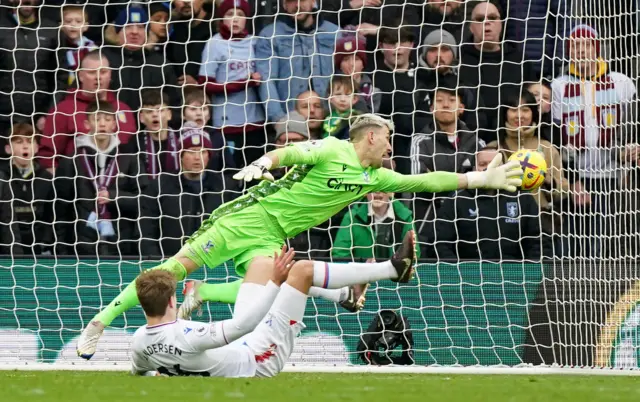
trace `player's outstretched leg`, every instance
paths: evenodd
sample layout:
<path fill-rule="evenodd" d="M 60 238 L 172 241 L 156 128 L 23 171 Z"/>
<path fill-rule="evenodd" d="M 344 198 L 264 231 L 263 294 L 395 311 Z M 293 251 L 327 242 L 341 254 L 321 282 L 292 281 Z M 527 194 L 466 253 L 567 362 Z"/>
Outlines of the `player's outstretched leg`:
<path fill-rule="evenodd" d="M 78 340 L 76 349 L 78 356 L 88 360 L 93 356 L 96 350 L 98 342 L 103 333 L 106 326 L 110 325 L 114 319 L 129 309 L 139 304 L 136 292 L 135 283 L 135 279 L 104 309 L 92 319 L 90 323 L 82 332 Z M 182 280 L 189 274 L 199 268 L 203 264 L 198 264 L 184 254 L 180 253 L 178 255 L 151 269 L 160 269 L 172 272 L 178 281 Z"/>
<path fill-rule="evenodd" d="M 416 259 L 415 231 L 408 231 L 400 248 L 389 261 L 378 263 L 330 263 L 305 261 L 317 268 L 317 277 L 321 279 L 314 283 L 309 295 L 326 298 L 335 302 L 340 302 L 348 311 L 357 311 L 362 308 L 368 283 L 386 279 L 390 279 L 397 282 L 407 282 L 412 278 L 414 266 Z M 259 257 L 252 262 L 240 291 L 234 311 L 234 317 L 238 310 L 252 308 L 255 295 L 261 292 L 268 279 L 272 266 L 273 260 L 265 257 Z M 180 306 L 179 317 L 190 317 L 195 308 L 199 307 L 204 301 L 209 301 L 206 294 L 210 284 L 203 283 L 198 286 L 196 293 L 195 288 L 185 295 L 185 302 Z"/>

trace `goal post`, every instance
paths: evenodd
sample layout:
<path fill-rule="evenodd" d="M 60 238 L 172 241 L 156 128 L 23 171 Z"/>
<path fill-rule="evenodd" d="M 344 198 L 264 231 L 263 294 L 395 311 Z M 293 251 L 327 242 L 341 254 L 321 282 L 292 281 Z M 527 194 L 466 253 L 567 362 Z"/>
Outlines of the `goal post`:
<path fill-rule="evenodd" d="M 425 44 L 427 31 L 452 30 L 435 38 L 439 46 L 450 45 L 455 61 L 480 24 L 501 23 L 509 35 L 530 31 L 507 30 L 509 23 L 528 28 L 527 20 L 559 18 L 566 24 L 536 41 L 526 36 L 498 43 L 519 46 L 553 40 L 555 53 L 539 55 L 539 61 L 554 57 L 549 94 L 563 99 L 534 125 L 549 125 L 548 149 L 554 147 L 567 179 L 591 171 L 599 184 L 589 189 L 593 208 L 605 200 L 612 209 L 589 210 L 573 208 L 580 179 L 546 192 L 548 204 L 529 218 L 541 226 L 552 209 L 565 218 L 553 240 L 554 254 L 526 262 L 481 259 L 456 263 L 436 259 L 433 252 L 418 261 L 415 279 L 403 285 L 384 280 L 370 285 L 363 310 L 354 314 L 329 301 L 310 297 L 305 310 L 305 325 L 286 370 L 308 372 L 639 375 L 640 363 L 640 294 L 637 163 L 640 159 L 640 140 L 634 130 L 640 112 L 629 113 L 624 121 L 616 121 L 622 112 L 634 108 L 638 97 L 624 98 L 636 88 L 638 12 L 617 4 L 610 10 L 602 0 L 587 8 L 558 1 L 536 1 L 558 6 L 541 17 L 515 0 L 491 0 L 504 15 L 473 16 L 470 0 L 387 1 L 382 7 L 357 6 L 363 1 L 298 0 L 323 7 L 313 28 L 303 27 L 299 38 L 290 31 L 302 23 L 299 10 L 287 21 L 283 0 L 253 1 L 235 0 L 230 7 L 249 12 L 272 10 L 274 15 L 250 15 L 248 32 L 258 44 L 231 46 L 223 40 L 221 0 L 194 0 L 181 2 L 139 1 L 128 6 L 89 0 L 59 2 L 81 13 L 65 19 L 56 3 L 27 11 L 33 3 L 11 0 L 0 4 L 0 129 L 13 156 L 3 155 L 0 171 L 0 369 L 51 370 L 128 370 L 132 333 L 145 322 L 141 308 L 134 307 L 108 326 L 90 363 L 76 356 L 76 341 L 85 325 L 143 270 L 158 265 L 145 251 L 146 239 L 180 245 L 226 194 L 242 192 L 227 177 L 263 151 L 295 141 L 349 132 L 344 111 L 329 113 L 331 76 L 337 68 L 357 70 L 358 62 L 369 82 L 358 81 L 356 106 L 392 119 L 398 131 L 393 135 L 396 169 L 404 173 L 448 169 L 463 171 L 476 168 L 474 156 L 485 144 L 484 137 L 462 152 L 462 134 L 443 139 L 444 147 L 455 148 L 449 155 L 435 144 L 437 133 L 421 133 L 426 121 L 432 123 L 439 80 L 425 58 L 434 44 Z M 433 223 L 433 238 L 419 237 L 423 252 L 450 241 L 438 240 L 431 198 L 397 193 L 390 201 L 403 207 L 379 217 L 365 199 L 352 205 L 362 213 L 342 226 L 343 214 L 293 240 L 301 256 L 346 263 L 346 258 L 332 258 L 338 232 L 345 229 L 354 259 L 365 260 L 362 249 L 400 245 L 403 225 L 414 223 L 420 234 Z M 140 166 L 112 176 L 113 182 L 150 183 L 157 169 L 175 166 L 171 191 L 158 183 L 156 191 L 129 187 L 113 190 L 115 207 L 108 214 L 96 199 L 110 180 L 79 184 L 84 178 L 76 166 L 54 169 L 53 156 L 66 163 L 75 159 L 74 141 L 87 135 L 86 110 L 105 84 L 115 86 L 106 97 L 115 107 L 117 128 L 130 127 L 131 134 L 117 137 L 139 145 L 127 163 Z M 583 21 L 596 30 L 586 37 L 597 41 L 608 70 L 626 75 L 593 85 L 618 94 L 593 95 L 595 115 L 584 121 L 575 98 L 582 88 L 569 68 L 566 33 Z M 506 125 L 489 127 L 502 116 L 501 104 L 487 105 L 477 99 L 483 88 L 492 87 L 502 103 L 502 88 L 521 85 L 510 81 L 510 73 L 524 75 L 526 61 L 496 63 L 479 55 L 478 69 L 495 63 L 498 76 L 487 75 L 471 85 L 458 76 L 465 65 L 456 66 L 453 92 L 472 103 L 461 118 L 474 136 L 508 132 Z M 495 252 L 509 251 L 507 239 L 526 255 L 518 229 L 498 225 L 497 239 L 487 230 L 496 222 L 518 226 L 521 215 L 516 201 L 490 216 L 478 216 L 488 204 L 457 210 L 449 223 L 474 222 L 454 229 L 453 248 L 475 247 L 485 240 L 495 240 Z M 408 322 L 400 337 L 411 335 L 410 365 L 368 365 L 359 346 L 371 323 L 385 310 L 391 310 Z M 172 135 L 163 140 L 169 151 L 150 162 L 154 147 L 143 138 L 142 120 L 155 112 L 141 91 L 165 89 L 180 100 L 170 99 Z M 206 139 L 211 149 L 208 173 L 219 175 L 218 187 L 205 187 L 203 176 L 180 176 L 185 169 L 180 146 L 198 148 Z M 11 135 L 23 138 L 11 125 L 18 121 L 33 127 L 40 139 L 41 170 L 15 162 L 32 156 L 13 149 Z M 126 24 L 142 24 L 149 40 L 157 40 L 137 62 L 118 42 Z M 199 270 L 187 279 L 228 282 L 239 279 L 231 261 L 223 265 Z M 209 303 L 196 321 L 230 319 L 233 305 Z M 180 140 L 183 118 L 204 126 L 208 136 Z M 612 164 L 579 165 L 602 160 L 594 129 L 615 134 L 603 148 Z M 389 67 L 389 55 L 399 57 L 406 45 L 402 38 L 413 38 L 406 66 Z M 112 54 L 83 69 L 81 58 L 94 49 Z M 57 43 L 62 25 L 83 31 L 79 39 Z M 160 216 L 143 216 L 149 205 L 173 198 Z M 585 145 L 570 143 L 563 137 L 577 138 L 580 129 L 591 130 Z M 165 224 L 148 232 L 142 222 L 167 217 Z M 398 20 L 398 11 L 409 30 L 385 31 Z M 217 50 L 205 49 L 213 34 L 219 33 Z M 578 147 L 596 152 L 579 163 Z M 386 353 L 383 336 L 380 343 L 366 354 Z M 436 11 L 455 10 L 443 20 L 433 20 Z M 110 80 L 102 82 L 99 74 L 110 64 Z M 60 105 L 68 98 L 67 109 L 48 109 L 50 103 Z M 382 222 L 390 228 L 384 237 L 375 226 Z M 286 126 L 272 126 L 274 116 L 285 119 Z M 135 6 L 147 10 L 142 13 L 120 13 Z M 432 59 L 445 63 L 447 55 L 439 51 Z M 207 96 L 192 96 L 194 86 L 207 92 Z M 31 25 L 40 17 L 52 26 Z M 132 239 L 119 230 L 130 224 Z M 470 242 L 465 236 L 474 230 L 479 235 Z M 275 20 L 279 29 L 262 30 Z M 136 207 L 121 201 L 135 198 Z M 498 195 L 484 194 L 497 204 Z M 441 205 L 459 202 L 449 197 Z M 366 44 L 353 33 L 367 36 Z M 342 71 L 352 77 L 361 71 Z M 577 255 L 584 248 L 594 254 Z M 418 83 L 433 80 L 435 87 Z M 119 88 L 115 82 L 137 88 Z M 318 17 L 316 8 L 306 13 Z"/>

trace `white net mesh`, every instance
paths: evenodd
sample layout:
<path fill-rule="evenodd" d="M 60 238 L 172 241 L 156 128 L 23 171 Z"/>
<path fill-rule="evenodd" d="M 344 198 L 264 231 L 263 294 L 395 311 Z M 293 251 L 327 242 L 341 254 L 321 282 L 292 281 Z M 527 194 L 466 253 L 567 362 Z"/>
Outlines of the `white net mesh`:
<path fill-rule="evenodd" d="M 503 1 L 425 0 L 315 0 L 130 2 L 4 0 L 0 2 L 0 122 L 4 153 L 0 168 L 0 307 L 0 365 L 32 363 L 85 364 L 75 355 L 75 340 L 84 326 L 143 270 L 175 254 L 214 209 L 248 191 L 230 176 L 268 151 L 290 143 L 332 136 L 347 140 L 352 117 L 371 112 L 393 121 L 393 164 L 388 166 L 404 174 L 443 171 L 463 173 L 479 168 L 498 151 L 509 155 L 521 148 L 542 150 L 549 168 L 541 190 L 510 195 L 486 192 L 373 194 L 289 241 L 301 258 L 342 261 L 386 260 L 413 224 L 418 234 L 421 257 L 416 279 L 403 286 L 384 281 L 371 285 L 364 310 L 354 315 L 333 302 L 310 298 L 305 318 L 306 327 L 289 362 L 299 365 L 340 366 L 364 364 L 362 357 L 375 358 L 385 343 L 372 334 L 364 354 L 357 344 L 380 311 L 394 310 L 409 322 L 390 338 L 400 343 L 393 356 L 420 366 L 516 366 L 522 364 L 638 368 L 638 280 L 637 163 L 640 157 L 636 96 L 638 9 L 633 2 Z M 138 306 L 114 320 L 101 341 L 91 365 L 127 363 L 130 336 L 145 320 Z M 239 279 L 232 262 L 198 271 L 193 278 L 221 284 Z M 211 302 L 200 320 L 230 318 L 233 305 Z"/>

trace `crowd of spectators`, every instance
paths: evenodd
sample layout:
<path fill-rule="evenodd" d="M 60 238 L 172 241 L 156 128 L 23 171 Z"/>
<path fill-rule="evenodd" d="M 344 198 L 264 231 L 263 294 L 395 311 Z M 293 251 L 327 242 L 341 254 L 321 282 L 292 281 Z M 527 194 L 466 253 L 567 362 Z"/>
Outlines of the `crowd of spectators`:
<path fill-rule="evenodd" d="M 0 167 L 0 253 L 31 256 L 122 256 L 161 258 L 173 255 L 215 208 L 241 195 L 246 188 L 230 179 L 233 173 L 275 147 L 332 136 L 348 140 L 350 121 L 361 113 L 375 113 L 394 121 L 393 154 L 386 166 L 405 174 L 482 169 L 499 152 L 505 159 L 520 148 L 541 150 L 549 168 L 540 190 L 511 194 L 471 191 L 448 194 L 371 194 L 322 225 L 291 239 L 292 246 L 311 257 L 388 258 L 407 230 L 416 227 L 423 257 L 451 261 L 463 259 L 539 260 L 543 258 L 635 258 L 638 252 L 637 165 L 640 155 L 635 84 L 628 71 L 616 71 L 620 64 L 609 64 L 597 28 L 574 15 L 569 0 L 279 0 L 274 10 L 249 0 L 109 0 L 0 0 L 0 125 L 4 155 Z M 286 168 L 273 173 L 282 178 Z"/>

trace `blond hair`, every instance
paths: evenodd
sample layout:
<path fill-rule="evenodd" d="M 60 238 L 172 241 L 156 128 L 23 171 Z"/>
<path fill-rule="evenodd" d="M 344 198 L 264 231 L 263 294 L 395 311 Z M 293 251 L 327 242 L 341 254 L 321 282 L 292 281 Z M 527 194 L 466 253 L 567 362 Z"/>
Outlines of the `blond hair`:
<path fill-rule="evenodd" d="M 391 133 L 394 129 L 394 125 L 391 121 L 374 114 L 369 113 L 367 114 L 363 114 L 357 117 L 353 122 L 350 127 L 349 137 L 351 141 L 357 141 L 361 139 L 368 130 L 372 127 L 387 128 Z"/>

